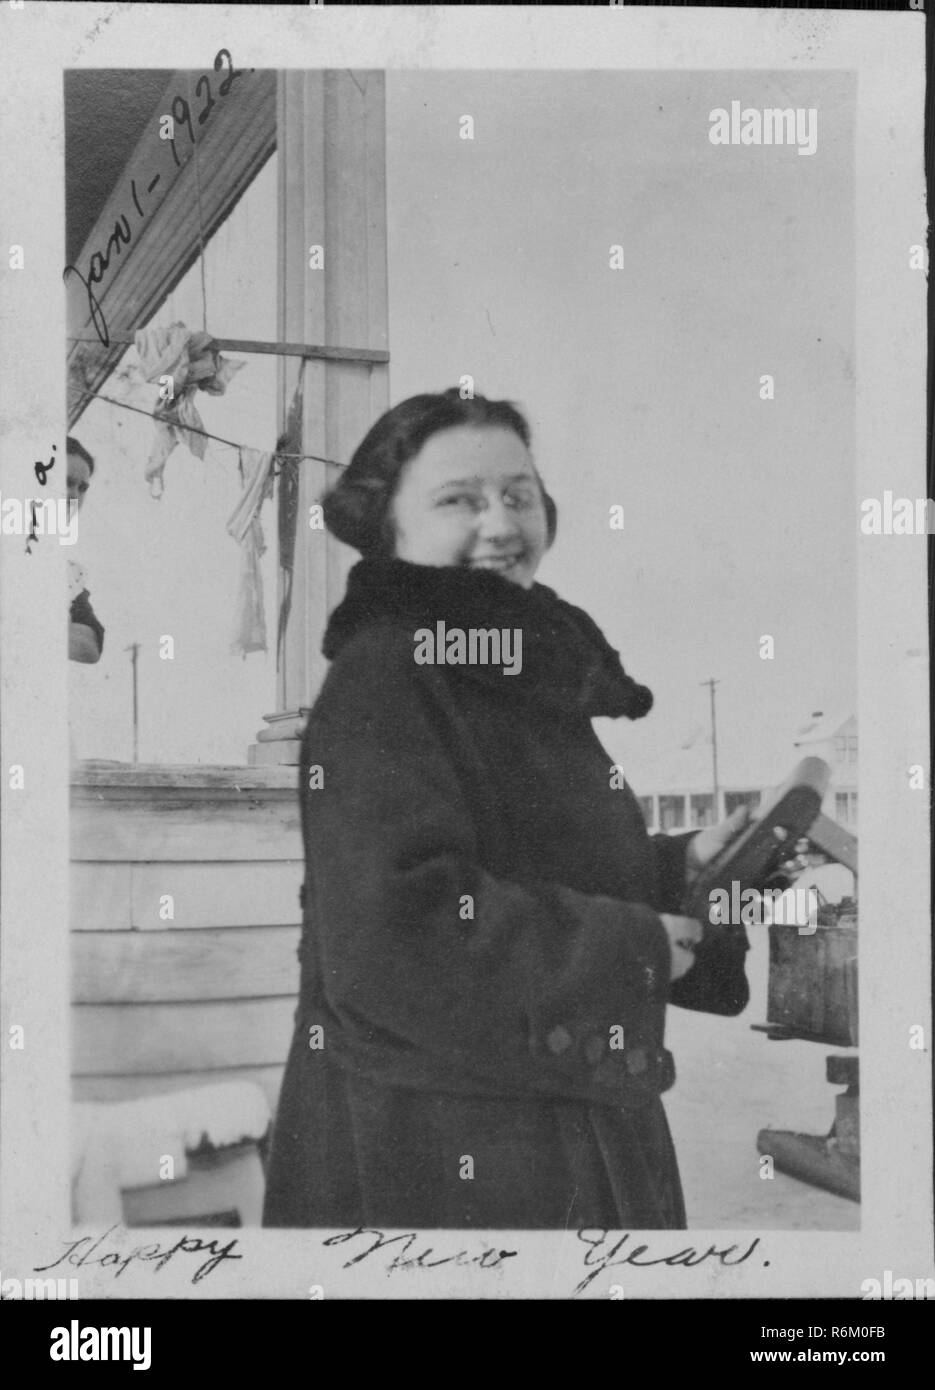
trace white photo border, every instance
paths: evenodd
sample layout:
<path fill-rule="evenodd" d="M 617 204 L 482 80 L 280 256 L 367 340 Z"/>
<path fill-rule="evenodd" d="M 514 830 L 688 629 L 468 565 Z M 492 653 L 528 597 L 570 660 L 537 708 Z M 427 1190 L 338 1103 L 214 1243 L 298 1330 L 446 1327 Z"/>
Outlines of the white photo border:
<path fill-rule="evenodd" d="M 33 462 L 65 435 L 64 152 L 62 77 L 66 68 L 208 67 L 222 45 L 257 67 L 362 68 L 851 71 L 857 74 L 857 456 L 854 483 L 855 533 L 861 498 L 925 495 L 926 280 L 908 268 L 910 245 L 927 243 L 923 145 L 925 15 L 914 12 L 539 7 L 219 6 L 35 3 L 18 10 L 0 3 L 4 138 L 0 155 L 4 242 L 25 246 L 25 269 L 1 276 L 0 453 L 5 488 L 27 496 Z M 861 785 L 860 967 L 863 1227 L 858 1232 L 637 1232 L 628 1244 L 649 1246 L 653 1256 L 736 1247 L 729 1260 L 602 1269 L 579 1297 L 606 1298 L 614 1284 L 629 1298 L 859 1298 L 865 1278 L 933 1278 L 929 796 L 909 789 L 909 767 L 929 767 L 927 582 L 925 538 L 860 537 L 858 548 L 860 781 Z M 29 1277 L 86 1232 L 71 1230 L 69 1206 L 68 726 L 62 547 L 39 546 L 30 557 L 4 537 L 0 549 L 0 831 L 2 835 L 2 1129 L 0 1133 L 0 1266 L 3 1276 Z M 235 1236 L 237 1253 L 195 1284 L 191 1254 L 156 1269 L 137 1260 L 116 1277 L 112 1265 L 59 1266 L 55 1274 L 79 1278 L 80 1297 L 309 1299 L 319 1287 L 325 1298 L 569 1298 L 589 1271 L 577 1232 L 431 1232 L 406 1250 L 410 1259 L 432 1247 L 422 1264 L 387 1272 L 402 1242 L 347 1268 L 347 1246 L 323 1244 L 329 1231 L 184 1231 L 222 1248 Z M 132 1231 L 100 1250 L 174 1245 L 183 1231 Z M 470 1261 L 488 1247 L 519 1252 L 489 1269 Z M 26 1031 L 27 1047 L 11 1051 L 8 1030 L 19 1023 Z M 9 790 L 8 768 L 24 765 L 25 789 Z M 923 1025 L 927 1050 L 909 1049 L 910 1028 Z M 430 1263 L 464 1250 L 464 1261 Z M 760 1236 L 749 1259 L 731 1263 Z"/>

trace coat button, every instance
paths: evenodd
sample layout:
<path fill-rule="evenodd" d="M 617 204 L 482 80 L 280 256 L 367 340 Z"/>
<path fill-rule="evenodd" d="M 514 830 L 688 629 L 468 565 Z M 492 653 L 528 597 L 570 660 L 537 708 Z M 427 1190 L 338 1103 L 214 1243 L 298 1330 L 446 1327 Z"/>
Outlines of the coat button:
<path fill-rule="evenodd" d="M 588 1039 L 585 1046 L 585 1054 L 588 1062 L 594 1066 L 598 1065 L 603 1059 L 605 1055 L 605 1042 L 602 1037 L 595 1035 Z"/>
<path fill-rule="evenodd" d="M 646 1051 L 641 1048 L 631 1049 L 626 1055 L 627 1069 L 631 1075 L 639 1075 L 647 1070 L 648 1062 Z"/>
<path fill-rule="evenodd" d="M 558 1025 L 546 1036 L 546 1045 L 553 1054 L 559 1055 L 565 1052 L 572 1044 L 572 1037 L 565 1027 Z"/>

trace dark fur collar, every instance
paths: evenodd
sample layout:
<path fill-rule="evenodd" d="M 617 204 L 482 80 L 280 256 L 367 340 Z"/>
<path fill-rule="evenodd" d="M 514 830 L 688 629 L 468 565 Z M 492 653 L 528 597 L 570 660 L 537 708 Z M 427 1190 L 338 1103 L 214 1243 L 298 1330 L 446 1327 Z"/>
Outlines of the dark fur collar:
<path fill-rule="evenodd" d="M 440 621 L 449 629 L 519 629 L 522 633 L 522 666 L 517 675 L 505 676 L 502 667 L 493 665 L 445 665 L 445 672 L 491 684 L 504 693 L 590 717 L 643 717 L 654 703 L 651 690 L 633 681 L 624 671 L 618 655 L 586 612 L 562 600 L 553 590 L 536 582 L 528 591 L 492 571 L 417 565 L 399 559 L 365 560 L 358 562 L 350 573 L 345 597 L 329 618 L 322 650 L 332 660 L 350 638 L 369 623 L 390 621 L 412 634 L 421 627 L 433 630 Z"/>

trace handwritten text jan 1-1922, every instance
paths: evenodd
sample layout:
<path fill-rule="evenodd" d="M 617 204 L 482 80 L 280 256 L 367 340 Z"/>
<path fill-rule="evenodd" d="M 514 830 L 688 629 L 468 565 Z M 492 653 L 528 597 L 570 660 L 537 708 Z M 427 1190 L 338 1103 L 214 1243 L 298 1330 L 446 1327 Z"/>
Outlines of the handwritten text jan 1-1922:
<path fill-rule="evenodd" d="M 64 268 L 63 278 L 73 275 L 77 276 L 86 289 L 89 314 L 100 341 L 106 347 L 110 345 L 109 331 L 102 308 L 95 293 L 95 286 L 101 284 L 114 257 L 132 242 L 134 230 L 126 213 L 120 213 L 102 251 L 96 249 L 90 256 L 85 274 L 77 265 L 69 264 Z M 227 98 L 235 82 L 247 74 L 234 68 L 230 51 L 223 47 L 215 57 L 213 65 L 215 73 L 226 73 L 217 89 L 219 97 Z M 192 149 L 195 145 L 195 132 L 190 105 L 182 94 L 176 94 L 171 104 L 172 118 L 187 128 Z M 205 125 L 218 101 L 211 95 L 210 76 L 202 73 L 195 87 L 196 94 L 208 97 L 197 114 L 198 127 Z M 146 213 L 140 200 L 141 194 L 134 177 L 130 181 L 131 195 L 139 220 L 145 219 Z M 163 176 L 157 171 L 146 180 L 146 193 L 152 195 Z M 176 167 L 181 167 L 182 162 L 176 149 L 176 143 L 174 138 L 168 141 Z"/>

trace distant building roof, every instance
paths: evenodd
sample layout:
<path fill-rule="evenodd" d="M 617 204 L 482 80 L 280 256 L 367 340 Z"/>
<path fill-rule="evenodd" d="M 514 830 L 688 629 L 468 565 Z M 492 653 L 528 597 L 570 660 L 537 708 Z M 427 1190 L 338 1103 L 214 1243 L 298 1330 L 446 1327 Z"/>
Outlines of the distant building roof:
<path fill-rule="evenodd" d="M 857 724 L 853 712 L 844 707 L 826 712 L 818 708 L 805 720 L 793 726 L 789 734 L 752 747 L 720 750 L 718 782 L 723 793 L 777 787 L 803 754 L 800 750 L 832 740 L 847 724 Z M 696 724 L 681 743 L 663 756 L 644 752 L 636 742 L 628 748 L 614 731 L 607 729 L 607 747 L 616 748 L 627 777 L 639 795 L 662 794 L 703 794 L 712 791 L 713 777 L 710 736 L 703 726 Z"/>
<path fill-rule="evenodd" d="M 807 743 L 817 743 L 826 741 L 835 737 L 843 727 L 856 718 L 851 710 L 838 709 L 827 713 L 821 710 L 814 711 L 810 717 L 797 729 L 793 741 L 795 746 Z"/>

